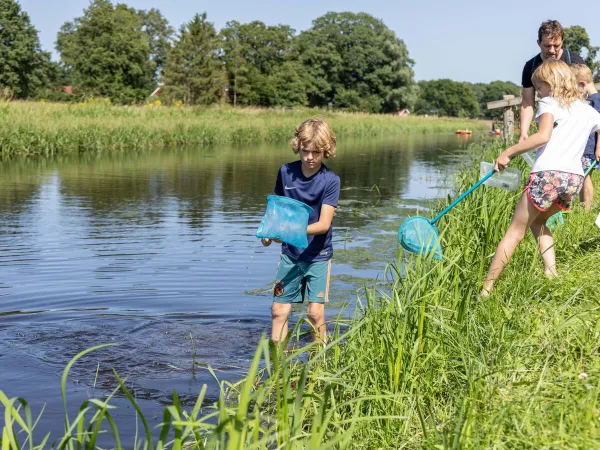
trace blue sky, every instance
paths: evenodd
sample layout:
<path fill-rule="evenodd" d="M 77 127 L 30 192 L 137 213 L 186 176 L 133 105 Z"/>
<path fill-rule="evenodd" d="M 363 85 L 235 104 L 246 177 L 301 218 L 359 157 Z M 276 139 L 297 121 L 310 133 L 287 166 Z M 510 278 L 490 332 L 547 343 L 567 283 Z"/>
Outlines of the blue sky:
<path fill-rule="evenodd" d="M 415 60 L 415 79 L 451 78 L 458 81 L 487 82 L 500 79 L 519 83 L 523 64 L 539 51 L 536 42 L 538 25 L 550 18 L 558 20 L 565 26 L 581 25 L 588 31 L 593 45 L 600 46 L 600 8 L 592 15 L 594 1 L 577 4 L 557 0 L 488 2 L 471 0 L 452 2 L 437 0 L 371 0 L 367 1 L 349 0 L 279 0 L 249 1 L 245 0 L 211 1 L 201 0 L 127 0 L 123 2 L 138 9 L 158 8 L 175 28 L 190 20 L 194 13 L 206 11 L 209 19 L 219 30 L 229 19 L 244 22 L 259 20 L 271 25 L 287 24 L 299 31 L 309 28 L 313 19 L 329 11 L 367 12 L 380 19 L 406 43 L 411 57 Z M 54 44 L 58 30 L 63 23 L 78 17 L 89 4 L 88 0 L 20 0 L 21 6 L 29 14 L 34 25 L 38 29 L 43 49 L 52 51 L 57 59 Z"/>

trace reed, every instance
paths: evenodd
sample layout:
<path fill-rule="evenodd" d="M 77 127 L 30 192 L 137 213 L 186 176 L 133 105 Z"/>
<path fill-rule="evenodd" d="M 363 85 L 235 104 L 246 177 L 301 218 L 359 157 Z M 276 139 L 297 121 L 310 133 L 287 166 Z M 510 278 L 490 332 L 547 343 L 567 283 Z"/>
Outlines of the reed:
<path fill-rule="evenodd" d="M 321 116 L 330 121 L 338 138 L 383 136 L 404 133 L 452 132 L 459 128 L 471 128 L 482 131 L 486 126 L 482 122 L 445 118 L 401 117 L 353 113 L 331 112 L 308 109 L 285 110 L 220 107 L 207 108 L 174 106 L 168 107 L 152 104 L 144 106 L 115 106 L 105 101 L 90 101 L 80 104 L 72 104 L 29 102 L 0 102 L 0 159 L 20 155 L 54 155 L 62 153 L 101 151 L 122 151 L 171 146 L 188 145 L 210 146 L 267 142 L 284 142 L 290 139 L 296 126 L 308 117 Z"/>

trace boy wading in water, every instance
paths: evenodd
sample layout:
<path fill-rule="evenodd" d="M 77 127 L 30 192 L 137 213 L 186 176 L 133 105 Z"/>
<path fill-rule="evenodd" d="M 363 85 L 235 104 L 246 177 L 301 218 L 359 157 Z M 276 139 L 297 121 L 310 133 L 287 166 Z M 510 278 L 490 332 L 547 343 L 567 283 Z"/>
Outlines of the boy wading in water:
<path fill-rule="evenodd" d="M 277 273 L 272 308 L 272 327 L 271 338 L 275 344 L 285 341 L 288 333 L 288 317 L 293 303 L 303 303 L 304 299 L 308 299 L 307 316 L 313 328 L 313 340 L 322 344 L 326 344 L 326 330 L 324 304 L 328 300 L 331 259 L 333 255 L 332 238 L 332 220 L 338 203 L 340 191 L 340 178 L 323 164 L 323 159 L 335 157 L 336 147 L 336 138 L 328 124 L 321 119 L 311 119 L 304 122 L 296 129 L 291 144 L 294 153 L 299 154 L 300 160 L 283 165 L 279 170 L 274 191 L 276 195 L 285 196 L 304 203 L 313 208 L 313 212 L 309 217 L 307 232 L 309 246 L 304 250 L 282 243 L 281 256 Z M 262 244 L 267 247 L 273 242 L 268 239 L 262 239 Z"/>

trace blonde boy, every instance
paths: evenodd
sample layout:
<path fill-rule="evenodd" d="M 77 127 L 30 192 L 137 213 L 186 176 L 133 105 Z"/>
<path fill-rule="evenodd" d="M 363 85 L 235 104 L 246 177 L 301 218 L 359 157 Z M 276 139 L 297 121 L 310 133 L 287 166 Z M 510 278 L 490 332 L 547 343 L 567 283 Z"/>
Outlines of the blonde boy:
<path fill-rule="evenodd" d="M 323 164 L 323 159 L 335 157 L 336 151 L 336 138 L 328 124 L 320 119 L 310 119 L 299 125 L 291 142 L 293 152 L 299 155 L 300 160 L 282 165 L 279 170 L 274 191 L 276 195 L 284 196 L 303 202 L 312 208 L 313 212 L 309 217 L 307 232 L 309 245 L 305 250 L 283 243 L 274 291 L 272 307 L 272 341 L 276 343 L 285 341 L 288 333 L 288 317 L 293 303 L 302 303 L 306 297 L 309 303 L 307 313 L 313 329 L 313 340 L 322 344 L 326 343 L 326 332 L 324 304 L 328 299 L 331 259 L 333 255 L 332 238 L 332 220 L 338 203 L 340 191 L 340 178 Z M 268 246 L 273 242 L 268 239 L 262 239 L 263 246 Z"/>
<path fill-rule="evenodd" d="M 588 102 L 595 110 L 600 112 L 600 95 L 595 88 L 591 71 L 586 65 L 580 64 L 576 64 L 571 66 L 577 82 L 577 86 L 580 92 L 586 97 Z M 600 160 L 600 155 L 596 150 L 598 137 L 596 133 L 592 133 L 587 142 L 584 154 L 582 157 L 582 163 L 584 171 L 588 170 L 594 162 Z M 591 174 L 585 177 L 583 187 L 580 193 L 580 200 L 584 204 L 586 211 L 590 210 L 592 205 L 594 192 Z M 595 169 L 600 169 L 600 165 L 596 165 Z"/>

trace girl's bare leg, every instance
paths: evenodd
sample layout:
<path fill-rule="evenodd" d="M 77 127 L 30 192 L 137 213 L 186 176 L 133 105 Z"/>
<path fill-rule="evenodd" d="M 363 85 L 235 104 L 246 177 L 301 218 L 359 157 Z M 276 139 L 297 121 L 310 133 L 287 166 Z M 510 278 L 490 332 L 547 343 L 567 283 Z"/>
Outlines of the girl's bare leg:
<path fill-rule="evenodd" d="M 527 197 L 527 193 L 524 192 L 516 207 L 511 223 L 504 236 L 500 242 L 491 263 L 488 273 L 484 282 L 483 289 L 481 295 L 486 298 L 491 292 L 495 281 L 501 274 L 505 266 L 510 260 L 516 248 L 525 236 L 528 228 L 535 219 L 540 215 L 540 211 L 533 206 Z"/>
<path fill-rule="evenodd" d="M 556 269 L 556 263 L 554 246 L 553 235 L 546 225 L 546 220 L 561 209 L 554 205 L 548 212 L 541 212 L 535 220 L 531 223 L 530 228 L 538 244 L 544 267 L 545 274 L 550 277 L 554 277 L 558 275 Z"/>

